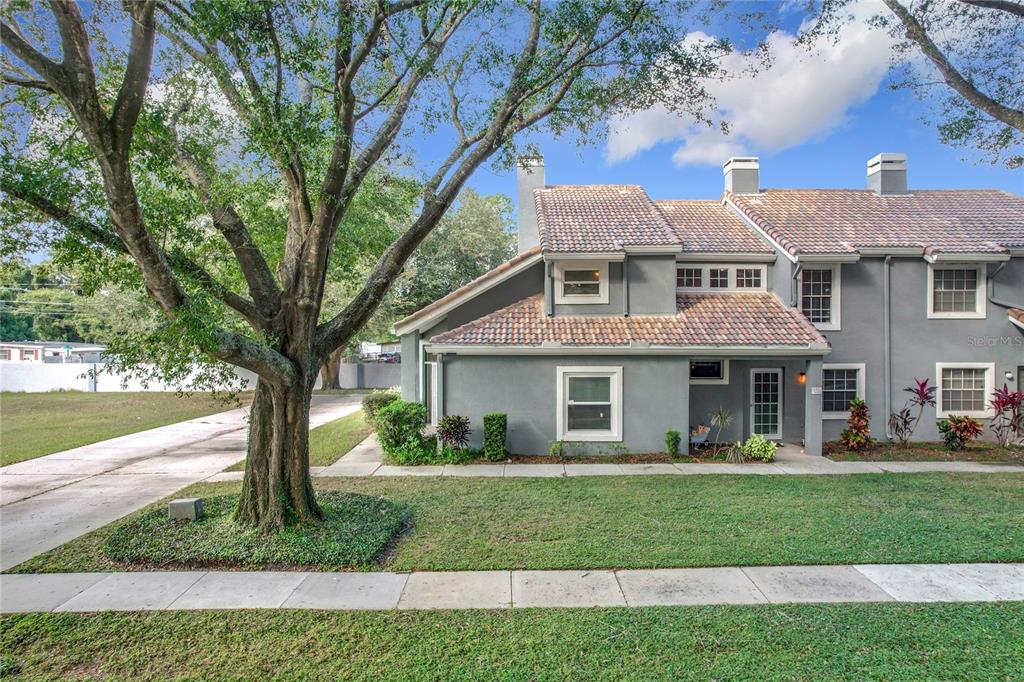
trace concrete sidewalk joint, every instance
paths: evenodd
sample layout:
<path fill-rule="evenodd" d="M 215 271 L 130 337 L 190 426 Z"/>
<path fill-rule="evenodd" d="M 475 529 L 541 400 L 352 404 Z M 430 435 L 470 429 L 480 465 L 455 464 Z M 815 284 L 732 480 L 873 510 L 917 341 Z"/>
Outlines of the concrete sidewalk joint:
<path fill-rule="evenodd" d="M 384 572 L 151 572 L 0 575 L 0 610 L 4 613 L 224 609 L 306 609 L 339 610 L 561 608 L 784 603 L 927 602 L 1024 601 L 1024 564 L 914 564 L 904 565 L 722 567 L 637 570 L 512 570 L 396 573 Z"/>

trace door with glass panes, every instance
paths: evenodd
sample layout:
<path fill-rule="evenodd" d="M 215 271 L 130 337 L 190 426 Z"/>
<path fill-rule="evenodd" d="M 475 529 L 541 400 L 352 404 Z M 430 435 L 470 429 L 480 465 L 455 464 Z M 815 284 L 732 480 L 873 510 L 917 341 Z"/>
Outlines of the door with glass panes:
<path fill-rule="evenodd" d="M 750 415 L 751 433 L 759 434 L 769 439 L 781 439 L 782 401 L 782 370 L 777 368 L 756 368 L 751 370 L 750 407 Z"/>

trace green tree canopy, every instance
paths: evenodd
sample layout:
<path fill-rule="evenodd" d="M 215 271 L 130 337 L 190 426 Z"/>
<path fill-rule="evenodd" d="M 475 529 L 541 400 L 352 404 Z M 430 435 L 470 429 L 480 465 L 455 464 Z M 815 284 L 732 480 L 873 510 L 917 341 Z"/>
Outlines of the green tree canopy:
<path fill-rule="evenodd" d="M 141 330 L 121 354 L 129 364 L 159 355 L 165 370 L 185 376 L 197 361 L 218 372 L 224 363 L 249 369 L 259 377 L 252 409 L 246 474 L 236 519 L 271 531 L 291 521 L 320 519 L 308 472 L 308 408 L 319 366 L 369 321 L 411 256 L 444 216 L 473 172 L 490 159 L 509 166 L 535 130 L 594 141 L 611 112 L 657 104 L 705 117 L 709 101 L 701 81 L 721 75 L 719 58 L 732 48 L 727 42 L 683 42 L 686 32 L 707 26 L 708 13 L 724 6 L 636 0 L 482 1 L 371 0 L 355 3 L 206 0 L 92 5 L 84 9 L 72 0 L 52 0 L 48 9 L 23 1 L 3 7 L 4 80 L 10 89 L 0 171 L 0 188 L 5 193 L 2 253 L 48 248 L 58 263 L 75 262 L 86 277 L 147 295 L 167 321 L 161 328 Z M 360 277 L 357 293 L 329 316 L 323 308 L 329 273 L 340 268 Z M 405 230 L 396 234 L 392 222 L 346 221 L 361 201 L 379 196 L 386 216 L 411 213 Z M 405 180 L 419 188 L 413 208 L 387 191 Z M 417 142 L 435 135 L 448 146 L 422 158 L 415 154 Z M 366 257 L 368 243 L 384 248 L 379 258 Z M 109 35 L 126 35 L 124 44 L 106 40 Z"/>

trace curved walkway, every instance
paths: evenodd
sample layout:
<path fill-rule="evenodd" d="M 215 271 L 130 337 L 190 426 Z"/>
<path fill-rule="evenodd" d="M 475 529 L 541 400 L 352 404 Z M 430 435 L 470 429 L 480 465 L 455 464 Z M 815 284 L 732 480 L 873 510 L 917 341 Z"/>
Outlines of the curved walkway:
<path fill-rule="evenodd" d="M 5 612 L 69 612 L 264 608 L 345 610 L 436 609 L 479 609 L 790 603 L 1024 601 L 1024 564 L 892 564 L 888 565 L 783 566 L 639 570 L 415 572 L 411 573 L 199 572 L 151 572 L 0 575 L 0 611 Z"/>

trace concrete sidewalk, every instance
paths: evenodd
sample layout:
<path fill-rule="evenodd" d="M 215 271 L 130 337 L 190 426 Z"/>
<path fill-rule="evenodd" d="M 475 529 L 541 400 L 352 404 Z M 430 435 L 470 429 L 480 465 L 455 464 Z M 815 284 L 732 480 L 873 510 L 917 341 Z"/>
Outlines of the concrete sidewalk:
<path fill-rule="evenodd" d="M 383 463 L 384 456 L 375 435 L 371 435 L 333 465 L 310 468 L 314 477 L 416 476 L 431 477 L 549 478 L 558 477 L 635 475 L 830 475 L 944 472 L 977 473 L 1024 473 L 1024 466 L 998 463 L 970 462 L 836 462 L 824 457 L 804 455 L 797 446 L 787 445 L 779 448 L 775 462 L 769 464 L 761 463 L 729 464 L 724 462 L 623 464 L 600 462 L 598 457 L 593 463 L 518 464 L 501 462 L 463 465 L 392 466 Z M 242 472 L 223 472 L 210 477 L 210 481 L 242 480 Z"/>
<path fill-rule="evenodd" d="M 203 480 L 244 458 L 247 422 L 245 409 L 237 409 L 116 438 L 0 468 L 0 570 L 6 570 L 30 558 L 128 514 L 195 482 Z M 310 419 L 313 426 L 342 417 L 359 409 L 360 396 L 314 396 Z"/>
<path fill-rule="evenodd" d="M 154 572 L 0 575 L 0 612 L 56 612 L 278 608 L 342 610 L 441 609 L 480 609 L 791 603 L 1024 601 L 1024 564 L 919 564 L 896 565 L 745 567 L 639 570 L 422 572 L 405 573 L 203 572 Z"/>

